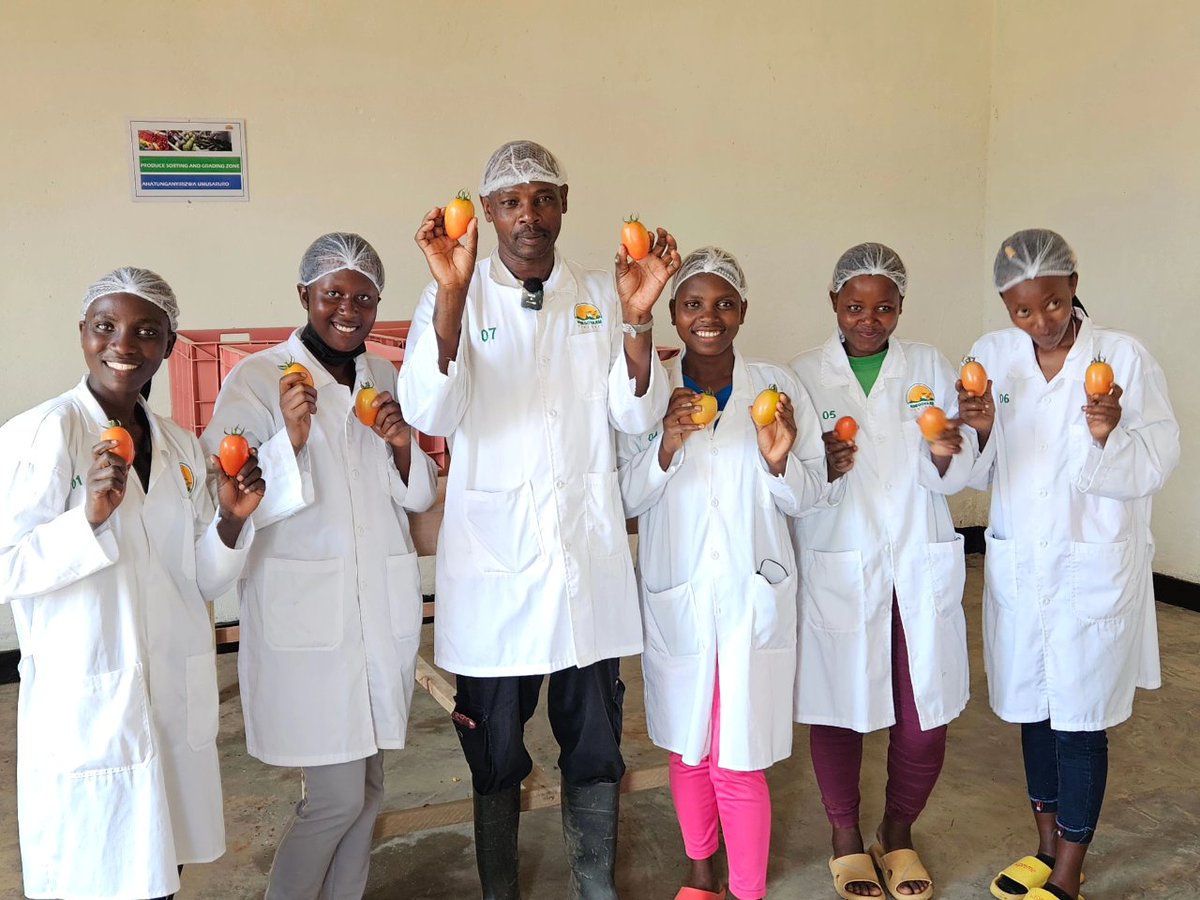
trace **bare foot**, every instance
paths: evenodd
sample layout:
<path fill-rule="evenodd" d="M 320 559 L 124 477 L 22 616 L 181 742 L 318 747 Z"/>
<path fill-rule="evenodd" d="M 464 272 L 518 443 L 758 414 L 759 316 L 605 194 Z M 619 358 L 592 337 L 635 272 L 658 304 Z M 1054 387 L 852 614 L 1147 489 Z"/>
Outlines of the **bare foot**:
<path fill-rule="evenodd" d="M 832 832 L 833 855 L 836 858 L 865 852 L 861 834 L 857 828 L 843 828 L 833 827 Z M 882 897 L 882 891 L 875 883 L 859 881 L 853 881 L 846 884 L 845 888 L 848 892 L 857 896 L 872 897 Z"/>

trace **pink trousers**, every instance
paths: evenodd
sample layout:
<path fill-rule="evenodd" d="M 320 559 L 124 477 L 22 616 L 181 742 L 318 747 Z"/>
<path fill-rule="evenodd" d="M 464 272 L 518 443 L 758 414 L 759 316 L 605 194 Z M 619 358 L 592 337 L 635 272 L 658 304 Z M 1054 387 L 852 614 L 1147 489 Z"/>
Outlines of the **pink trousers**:
<path fill-rule="evenodd" d="M 710 755 L 695 766 L 686 765 L 679 754 L 670 754 L 669 781 L 687 855 L 692 860 L 706 860 L 718 850 L 718 823 L 724 835 L 729 869 L 729 890 L 741 900 L 756 900 L 765 896 L 771 825 L 771 806 L 768 786 L 763 771 L 742 772 L 726 770 L 719 766 L 720 704 L 719 674 L 713 696 Z"/>
<path fill-rule="evenodd" d="M 894 599 L 892 614 L 892 680 L 896 723 L 890 729 L 887 765 L 888 776 L 885 795 L 885 814 L 894 823 L 912 825 L 924 808 L 942 769 L 946 749 L 947 727 L 941 726 L 925 731 L 921 729 L 910 676 L 906 640 L 897 604 Z M 810 727 L 810 746 L 815 775 L 830 824 L 839 828 L 853 828 L 859 825 L 859 780 L 863 751 L 863 735 L 850 729 L 815 725 Z"/>

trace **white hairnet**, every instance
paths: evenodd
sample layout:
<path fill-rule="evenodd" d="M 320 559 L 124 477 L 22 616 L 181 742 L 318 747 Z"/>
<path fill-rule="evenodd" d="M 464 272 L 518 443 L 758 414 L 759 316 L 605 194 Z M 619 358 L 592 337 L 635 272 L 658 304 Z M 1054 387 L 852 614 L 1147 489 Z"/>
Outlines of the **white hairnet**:
<path fill-rule="evenodd" d="M 84 320 L 91 304 L 101 297 L 123 293 L 138 296 L 163 310 L 168 315 L 170 331 L 177 331 L 179 308 L 174 292 L 161 276 L 151 270 L 129 266 L 118 268 L 101 277 L 87 289 L 81 305 L 80 321 Z"/>
<path fill-rule="evenodd" d="M 679 287 L 689 278 L 698 274 L 713 274 L 719 276 L 735 289 L 741 298 L 745 301 L 747 289 L 746 279 L 743 271 L 735 257 L 719 247 L 708 246 L 693 251 L 683 261 L 680 269 L 672 279 L 671 296 L 675 296 Z"/>
<path fill-rule="evenodd" d="M 907 282 L 907 273 L 904 264 L 896 252 L 884 244 L 872 242 L 857 244 L 843 253 L 835 265 L 830 287 L 832 293 L 838 293 L 849 280 L 859 275 L 881 275 L 887 277 L 896 284 L 901 297 L 906 296 Z"/>
<path fill-rule="evenodd" d="M 1062 236 L 1048 229 L 1027 229 L 1015 233 L 1002 242 L 994 263 L 994 282 L 998 292 L 1003 293 L 1018 283 L 1041 276 L 1068 276 L 1077 272 L 1077 256 Z"/>
<path fill-rule="evenodd" d="M 382 291 L 384 286 L 384 270 L 382 262 L 374 248 L 360 234 L 336 232 L 323 235 L 315 240 L 304 253 L 299 267 L 299 282 L 304 285 L 309 285 L 330 273 L 343 270 L 357 271 L 370 279 L 378 291 Z"/>
<path fill-rule="evenodd" d="M 546 148 L 532 141 L 520 140 L 506 143 L 494 152 L 486 164 L 482 178 L 479 193 L 481 197 L 489 195 L 494 191 L 532 182 L 543 182 L 558 186 L 566 184 L 566 172 L 554 155 Z"/>

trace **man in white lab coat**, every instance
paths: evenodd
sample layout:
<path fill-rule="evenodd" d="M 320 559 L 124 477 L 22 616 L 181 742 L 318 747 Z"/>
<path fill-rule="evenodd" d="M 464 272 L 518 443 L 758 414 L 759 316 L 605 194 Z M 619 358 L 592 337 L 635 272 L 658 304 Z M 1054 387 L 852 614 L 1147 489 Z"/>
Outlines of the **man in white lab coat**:
<path fill-rule="evenodd" d="M 569 897 L 613 899 L 619 781 L 625 771 L 620 749 L 623 689 L 617 657 L 641 652 L 640 618 L 618 484 L 614 434 L 648 432 L 665 412 L 669 390 L 651 341 L 651 309 L 680 262 L 674 238 L 659 228 L 648 255 L 636 262 L 620 249 L 613 275 L 583 268 L 562 257 L 555 248 L 569 194 L 564 171 L 550 151 L 527 140 L 502 145 L 487 163 L 480 192 L 485 218 L 494 225 L 499 247 L 477 263 L 478 221 L 472 219 L 462 244 L 446 235 L 441 207 L 429 211 L 415 237 L 434 276 L 415 313 L 397 394 L 414 428 L 450 438 L 451 464 L 438 555 L 436 662 L 458 676 L 454 723 L 473 776 L 477 862 L 485 898 L 518 898 L 517 831 L 521 782 L 533 769 L 522 731 L 534 711 L 542 679 L 549 673 L 548 713 L 561 753 L 563 823 L 572 875 Z"/>

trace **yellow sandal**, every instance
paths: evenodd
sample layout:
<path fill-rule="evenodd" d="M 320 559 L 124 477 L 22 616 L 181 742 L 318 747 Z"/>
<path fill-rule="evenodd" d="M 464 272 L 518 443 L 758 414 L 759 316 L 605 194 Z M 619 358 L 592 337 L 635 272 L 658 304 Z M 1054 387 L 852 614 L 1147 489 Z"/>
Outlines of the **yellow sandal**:
<path fill-rule="evenodd" d="M 1034 887 L 1024 896 L 1025 900 L 1059 900 L 1056 896 L 1043 887 Z M 1085 900 L 1084 895 L 1080 892 L 1077 896 L 1077 900 Z"/>
<path fill-rule="evenodd" d="M 933 881 L 916 851 L 911 849 L 899 849 L 885 853 L 881 845 L 878 841 L 870 847 L 870 855 L 882 874 L 888 890 L 896 900 L 930 900 L 933 896 Z M 898 887 L 905 882 L 924 882 L 927 886 L 923 891 L 909 894 L 899 892 Z"/>
<path fill-rule="evenodd" d="M 1030 900 L 1029 892 L 1036 888 L 1043 888 L 1053 871 L 1046 863 L 1034 856 L 1026 856 L 1010 865 L 1000 872 L 993 880 L 990 887 L 991 894 L 998 900 Z M 1014 893 L 1004 891 L 998 884 L 1000 878 L 1005 876 L 1026 888 L 1026 892 Z M 1081 873 L 1080 881 L 1081 885 L 1086 881 L 1086 876 Z"/>
<path fill-rule="evenodd" d="M 845 887 L 852 883 L 863 883 L 873 885 L 879 889 L 879 897 L 883 896 L 883 888 L 878 879 L 872 857 L 866 853 L 857 853 L 835 858 L 831 857 L 829 861 L 829 868 L 833 877 L 836 893 L 844 900 L 861 900 L 865 895 L 849 893 Z"/>

